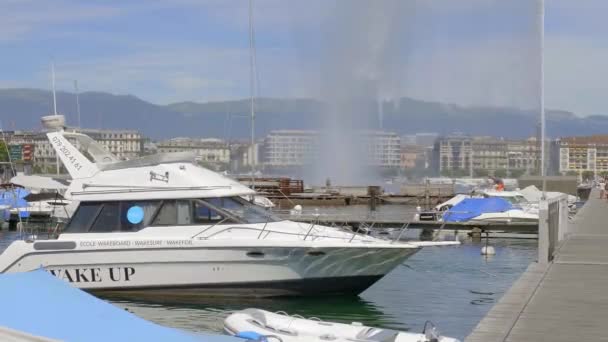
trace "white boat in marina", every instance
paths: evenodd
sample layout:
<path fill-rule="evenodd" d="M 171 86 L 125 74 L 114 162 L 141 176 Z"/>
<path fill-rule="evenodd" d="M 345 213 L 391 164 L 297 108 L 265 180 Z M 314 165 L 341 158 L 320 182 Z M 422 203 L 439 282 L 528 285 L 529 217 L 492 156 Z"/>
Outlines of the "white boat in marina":
<path fill-rule="evenodd" d="M 11 208 L 11 214 L 16 215 L 20 213 L 27 213 L 27 216 L 39 216 L 60 218 L 65 220 L 69 219 L 76 209 L 77 204 L 72 201 L 64 199 L 62 196 L 57 196 L 56 194 L 48 193 L 38 195 L 29 198 L 35 198 L 36 200 L 28 202 L 28 206 L 15 208 Z"/>
<path fill-rule="evenodd" d="M 0 256 L 0 272 L 21 272 L 43 267 L 56 276 L 82 289 L 116 295 L 159 296 L 168 299 L 206 295 L 266 296 L 319 294 L 326 293 L 359 294 L 427 244 L 391 242 L 337 228 L 280 220 L 264 209 L 241 198 L 255 194 L 252 190 L 230 179 L 194 164 L 191 154 L 154 155 L 133 160 L 93 164 L 59 132 L 51 132 L 47 136 L 73 179 L 65 194 L 67 199 L 80 202 L 78 209 L 56 240 L 38 240 L 14 241 Z"/>
<path fill-rule="evenodd" d="M 441 336 L 434 326 L 427 323 L 423 332 L 419 333 L 406 332 L 365 326 L 357 322 L 348 324 L 328 322 L 315 318 L 307 319 L 299 315 L 290 316 L 283 312 L 274 313 L 258 309 L 245 309 L 229 315 L 224 322 L 224 331 L 230 335 L 259 340 L 263 337 L 268 341 L 299 342 L 333 341 L 338 342 L 458 342 L 457 339 Z"/>
<path fill-rule="evenodd" d="M 54 179 L 49 177 L 26 175 L 18 175 L 10 179 L 10 183 L 26 189 L 31 193 L 23 198 L 27 202 L 25 206 L 18 206 L 11 208 L 11 215 L 26 214 L 26 216 L 53 217 L 65 220 L 69 219 L 76 209 L 77 203 L 66 199 L 62 196 L 68 187 L 67 181 Z"/>
<path fill-rule="evenodd" d="M 438 212 L 445 212 L 450 210 L 466 199 L 475 198 L 499 198 L 510 204 L 509 209 L 498 211 L 484 212 L 477 216 L 470 219 L 470 222 L 515 224 L 518 223 L 537 223 L 539 219 L 539 215 L 538 204 L 527 200 L 522 193 L 515 191 L 477 190 L 476 190 L 470 195 L 459 194 L 451 199 L 436 206 L 435 209 Z"/>

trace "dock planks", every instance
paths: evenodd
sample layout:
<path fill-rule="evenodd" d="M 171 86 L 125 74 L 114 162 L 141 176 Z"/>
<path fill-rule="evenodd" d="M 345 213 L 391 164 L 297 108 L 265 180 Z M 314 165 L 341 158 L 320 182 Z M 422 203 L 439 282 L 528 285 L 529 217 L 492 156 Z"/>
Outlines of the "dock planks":
<path fill-rule="evenodd" d="M 529 267 L 465 340 L 469 342 L 489 342 L 550 341 L 554 342 L 567 341 L 608 341 L 608 201 L 598 199 L 598 191 L 593 191 L 588 201 L 570 224 L 569 233 L 560 247 L 553 262 L 546 265 L 533 263 Z"/>

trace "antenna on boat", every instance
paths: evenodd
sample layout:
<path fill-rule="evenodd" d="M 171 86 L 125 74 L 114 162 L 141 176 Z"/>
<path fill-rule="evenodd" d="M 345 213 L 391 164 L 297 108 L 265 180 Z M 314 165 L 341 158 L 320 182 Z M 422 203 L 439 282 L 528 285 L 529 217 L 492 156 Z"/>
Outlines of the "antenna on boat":
<path fill-rule="evenodd" d="M 249 37 L 250 59 L 250 102 L 251 124 L 251 150 L 250 155 L 251 169 L 251 185 L 253 190 L 255 191 L 255 119 L 255 106 L 256 84 L 256 63 L 255 40 L 253 16 L 253 0 L 249 0 Z"/>
<path fill-rule="evenodd" d="M 539 92 L 540 102 L 541 130 L 541 167 L 540 165 L 542 184 L 542 199 L 546 200 L 546 167 L 545 163 L 546 155 L 545 151 L 546 129 L 544 86 L 544 41 L 545 31 L 544 27 L 545 15 L 545 9 L 544 0 L 539 0 L 539 34 L 540 56 Z"/>
<path fill-rule="evenodd" d="M 54 115 L 58 115 L 57 112 L 56 90 L 55 85 L 55 71 L 54 62 L 52 62 L 51 65 L 51 71 L 52 85 L 53 103 Z"/>
<path fill-rule="evenodd" d="M 80 130 L 81 126 L 81 116 L 80 109 L 79 96 L 78 81 L 76 80 L 74 80 L 74 86 L 76 98 L 77 114 L 77 126 Z"/>
<path fill-rule="evenodd" d="M 53 103 L 54 115 L 56 116 L 58 115 L 57 110 L 56 92 L 55 81 L 55 71 L 54 62 L 51 63 L 52 83 Z M 60 173 L 59 157 L 57 153 L 56 154 L 56 174 L 59 175 Z"/>
<path fill-rule="evenodd" d="M 52 84 L 53 106 L 53 114 L 41 118 L 41 121 L 44 127 L 52 130 L 63 131 L 65 124 L 65 116 L 57 114 L 57 102 L 56 98 L 55 75 L 55 69 L 54 62 L 51 62 L 51 80 Z M 56 152 L 56 173 L 60 174 L 59 156 Z"/>

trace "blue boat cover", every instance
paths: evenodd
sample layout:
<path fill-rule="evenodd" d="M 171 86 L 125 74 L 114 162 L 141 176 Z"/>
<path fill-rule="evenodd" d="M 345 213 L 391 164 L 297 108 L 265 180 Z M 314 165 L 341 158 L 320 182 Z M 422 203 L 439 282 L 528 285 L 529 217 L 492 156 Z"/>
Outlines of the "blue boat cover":
<path fill-rule="evenodd" d="M 42 269 L 24 273 L 0 274 L 0 302 L 2 306 L 0 313 L 0 326 L 38 336 L 65 341 L 105 342 L 110 341 L 154 341 L 189 342 L 193 341 L 220 342 L 245 342 L 243 339 L 227 336 L 187 332 L 182 330 L 162 326 L 145 320 L 76 288 L 50 274 Z"/>
<path fill-rule="evenodd" d="M 499 197 L 492 197 L 488 198 L 471 198 L 465 199 L 454 206 L 443 214 L 443 220 L 446 222 L 465 222 L 484 213 L 497 212 L 504 212 L 513 208 L 511 202 Z"/>
<path fill-rule="evenodd" d="M 11 208 L 24 208 L 29 206 L 29 204 L 24 198 L 31 193 L 26 189 L 17 187 L 12 189 L 0 191 L 0 205 L 7 205 Z M 29 211 L 19 211 L 20 217 L 24 218 L 29 217 Z"/>

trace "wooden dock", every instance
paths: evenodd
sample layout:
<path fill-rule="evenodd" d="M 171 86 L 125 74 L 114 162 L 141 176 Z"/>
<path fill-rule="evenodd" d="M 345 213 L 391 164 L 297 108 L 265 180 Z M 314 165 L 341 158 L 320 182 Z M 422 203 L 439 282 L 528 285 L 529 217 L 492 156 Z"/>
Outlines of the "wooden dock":
<path fill-rule="evenodd" d="M 594 190 L 587 202 L 568 226 L 563 239 L 555 245 L 555 251 L 547 255 L 550 260 L 545 263 L 542 256 L 544 245 L 539 238 L 539 262 L 531 264 L 519 279 L 478 325 L 465 341 L 474 342 L 564 341 L 608 341 L 608 201 L 598 199 L 598 191 Z M 546 235 L 551 238 L 553 233 Z"/>

